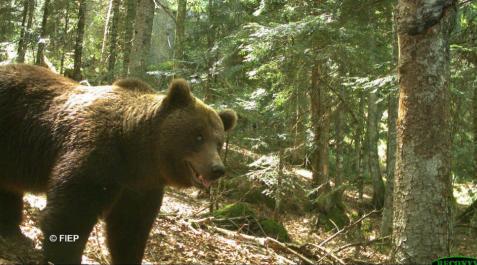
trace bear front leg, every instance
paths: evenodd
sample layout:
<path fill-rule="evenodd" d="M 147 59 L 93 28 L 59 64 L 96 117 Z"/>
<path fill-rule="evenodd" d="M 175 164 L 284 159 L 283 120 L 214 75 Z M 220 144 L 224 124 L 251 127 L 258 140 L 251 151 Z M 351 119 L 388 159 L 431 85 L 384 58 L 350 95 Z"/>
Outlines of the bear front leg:
<path fill-rule="evenodd" d="M 55 264 L 80 264 L 82 255 L 89 236 L 100 215 L 112 202 L 117 197 L 118 189 L 99 185 L 91 184 L 89 181 L 74 183 L 68 182 L 59 184 L 51 189 L 47 195 L 47 203 L 41 225 L 44 237 L 43 243 L 43 247 L 45 262 L 51 262 Z"/>
<path fill-rule="evenodd" d="M 163 192 L 163 188 L 159 188 L 145 191 L 124 190 L 106 217 L 108 247 L 110 251 L 113 264 L 140 264 L 142 260 L 148 237 L 153 223 L 162 203 Z"/>

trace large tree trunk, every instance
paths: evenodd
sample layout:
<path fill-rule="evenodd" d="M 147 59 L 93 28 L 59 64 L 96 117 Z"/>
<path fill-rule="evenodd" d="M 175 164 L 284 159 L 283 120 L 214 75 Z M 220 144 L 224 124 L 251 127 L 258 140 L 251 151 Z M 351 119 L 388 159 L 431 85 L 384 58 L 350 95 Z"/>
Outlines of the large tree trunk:
<path fill-rule="evenodd" d="M 378 151 L 378 142 L 379 138 L 378 123 L 380 119 L 380 113 L 378 113 L 377 98 L 376 92 L 368 92 L 368 115 L 367 122 L 368 144 L 368 164 L 370 176 L 372 180 L 373 188 L 373 193 L 372 202 L 373 206 L 377 209 L 381 209 L 384 204 L 384 184 L 381 173 L 380 166 Z"/>
<path fill-rule="evenodd" d="M 133 43 L 130 57 L 129 66 L 130 75 L 140 78 L 144 78 L 147 68 L 147 61 L 150 50 L 151 42 L 152 29 L 154 17 L 155 7 L 153 0 L 139 0 L 137 4 L 134 29 L 135 34 L 134 35 Z"/>
<path fill-rule="evenodd" d="M 124 77 L 128 76 L 129 72 L 130 55 L 132 47 L 133 37 L 133 31 L 135 23 L 136 3 L 138 2 L 135 0 L 126 0 L 126 20 L 124 32 L 123 56 L 123 66 L 122 74 Z"/>
<path fill-rule="evenodd" d="M 44 52 L 46 45 L 47 39 L 46 41 L 47 35 L 47 22 L 49 14 L 49 10 L 50 0 L 45 0 L 44 4 L 43 15 L 42 23 L 41 28 L 40 40 L 38 44 L 38 49 L 35 64 L 39 65 L 46 66 L 46 64 L 44 60 Z"/>
<path fill-rule="evenodd" d="M 185 27 L 185 20 L 187 8 L 187 0 L 178 0 L 178 9 L 176 19 L 176 25 L 174 45 L 174 69 L 177 69 L 181 67 L 182 61 L 184 57 L 184 49 Z"/>
<path fill-rule="evenodd" d="M 450 111 L 449 96 L 450 69 L 449 38 L 455 18 L 455 11 L 453 7 L 447 8 L 439 22 L 434 26 L 419 32 L 407 30 L 409 23 L 416 19 L 416 14 L 431 6 L 427 1 L 400 0 L 397 7 L 397 19 L 399 39 L 399 60 L 398 69 L 400 89 L 399 108 L 397 124 L 397 143 L 396 174 L 394 198 L 393 239 L 393 261 L 400 264 L 405 263 L 429 264 L 433 260 L 439 257 L 449 256 L 449 250 L 452 227 L 451 209 L 452 187 L 450 174 L 451 144 L 449 116 Z"/>
<path fill-rule="evenodd" d="M 118 33 L 119 15 L 120 0 L 112 0 L 113 2 L 113 16 L 112 23 L 110 31 L 110 45 L 109 50 L 108 71 L 108 81 L 112 81 L 114 77 L 114 72 L 116 60 L 116 53 L 117 39 Z"/>

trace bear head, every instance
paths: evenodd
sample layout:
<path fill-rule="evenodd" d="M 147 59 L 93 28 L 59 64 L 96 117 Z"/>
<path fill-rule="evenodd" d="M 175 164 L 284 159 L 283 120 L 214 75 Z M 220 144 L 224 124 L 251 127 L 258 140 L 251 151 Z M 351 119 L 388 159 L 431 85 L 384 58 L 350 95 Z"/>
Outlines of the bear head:
<path fill-rule="evenodd" d="M 192 95 L 188 83 L 182 79 L 178 79 L 171 82 L 168 92 L 161 105 L 161 117 L 157 147 L 159 153 L 157 157 L 162 179 L 166 180 L 166 184 L 178 187 L 186 187 L 195 186 L 201 188 L 208 188 L 212 182 L 225 174 L 225 168 L 220 156 L 225 140 L 225 133 L 235 126 L 237 119 L 236 113 L 232 110 L 225 110 L 217 112 Z"/>

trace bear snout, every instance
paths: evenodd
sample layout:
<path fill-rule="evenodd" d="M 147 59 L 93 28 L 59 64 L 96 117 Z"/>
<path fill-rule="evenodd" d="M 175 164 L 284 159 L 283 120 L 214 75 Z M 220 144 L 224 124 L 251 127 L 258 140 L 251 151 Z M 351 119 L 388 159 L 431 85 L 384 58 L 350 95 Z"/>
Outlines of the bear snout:
<path fill-rule="evenodd" d="M 216 164 L 212 165 L 211 170 L 211 179 L 214 180 L 215 180 L 225 175 L 225 166 L 221 163 Z"/>

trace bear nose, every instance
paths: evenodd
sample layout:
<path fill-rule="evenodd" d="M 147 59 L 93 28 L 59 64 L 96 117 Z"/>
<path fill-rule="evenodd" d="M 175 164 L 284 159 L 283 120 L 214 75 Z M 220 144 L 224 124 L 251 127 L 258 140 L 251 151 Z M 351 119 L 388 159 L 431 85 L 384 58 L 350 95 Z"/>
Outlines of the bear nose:
<path fill-rule="evenodd" d="M 225 174 L 225 169 L 224 165 L 220 164 L 217 164 L 212 166 L 212 177 L 213 179 L 217 179 L 221 177 Z"/>

